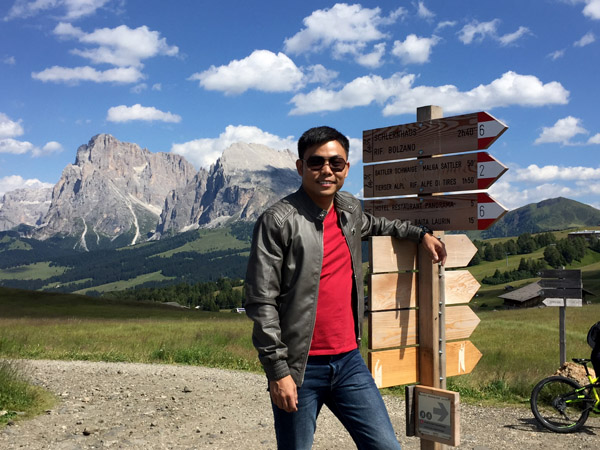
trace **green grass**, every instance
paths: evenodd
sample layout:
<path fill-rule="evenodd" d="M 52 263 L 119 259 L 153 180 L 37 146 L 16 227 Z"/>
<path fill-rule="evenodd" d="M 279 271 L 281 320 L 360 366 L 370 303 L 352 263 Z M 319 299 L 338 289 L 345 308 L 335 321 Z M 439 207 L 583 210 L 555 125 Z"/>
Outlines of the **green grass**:
<path fill-rule="evenodd" d="M 32 385 L 25 380 L 22 373 L 14 363 L 10 363 L 6 361 L 0 361 L 0 427 L 12 420 L 31 417 L 39 414 L 44 410 L 49 408 L 55 403 L 55 399 L 52 394 L 39 387 Z"/>
<path fill-rule="evenodd" d="M 15 279 L 25 280 L 40 279 L 47 279 L 56 276 L 61 275 L 66 271 L 66 267 L 52 266 L 51 267 L 49 262 L 40 262 L 26 265 L 6 269 L 0 269 L 0 280 Z"/>
<path fill-rule="evenodd" d="M 190 252 L 207 253 L 224 249 L 248 249 L 249 245 L 248 242 L 238 240 L 232 236 L 228 229 L 224 228 L 217 228 L 215 229 L 198 231 L 199 238 L 193 241 L 188 242 L 180 247 L 155 255 L 161 257 L 171 257 L 173 254 L 181 252 Z"/>
<path fill-rule="evenodd" d="M 165 277 L 160 270 L 155 272 L 143 274 L 133 278 L 96 286 L 92 288 L 86 288 L 73 292 L 76 294 L 85 294 L 87 291 L 92 290 L 97 291 L 102 293 L 107 292 L 125 290 L 150 281 L 160 281 L 173 279 L 173 277 Z"/>

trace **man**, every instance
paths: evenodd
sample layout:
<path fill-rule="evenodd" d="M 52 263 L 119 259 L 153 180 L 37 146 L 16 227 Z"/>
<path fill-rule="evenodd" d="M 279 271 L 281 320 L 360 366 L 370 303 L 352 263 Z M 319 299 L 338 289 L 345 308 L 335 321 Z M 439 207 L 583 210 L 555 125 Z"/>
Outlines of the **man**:
<path fill-rule="evenodd" d="M 381 396 L 358 350 L 364 313 L 361 238 L 371 235 L 387 235 L 419 241 L 434 262 L 445 262 L 446 252 L 443 243 L 423 230 L 408 223 L 377 218 L 362 212 L 360 202 L 350 194 L 340 191 L 348 174 L 349 141 L 345 136 L 331 127 L 318 127 L 305 131 L 298 143 L 297 172 L 303 178 L 300 189 L 267 209 L 256 223 L 246 277 L 245 311 L 254 322 L 253 341 L 269 382 L 278 448 L 283 449 L 311 449 L 317 417 L 323 404 L 327 405 L 349 432 L 359 449 L 400 449 Z"/>

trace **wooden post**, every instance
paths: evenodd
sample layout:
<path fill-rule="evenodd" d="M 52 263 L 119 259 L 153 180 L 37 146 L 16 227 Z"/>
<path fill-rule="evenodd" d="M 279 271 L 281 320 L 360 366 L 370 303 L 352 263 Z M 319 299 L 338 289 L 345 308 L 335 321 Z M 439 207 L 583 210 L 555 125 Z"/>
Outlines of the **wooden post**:
<path fill-rule="evenodd" d="M 441 322 L 439 298 L 440 299 L 439 265 L 432 263 L 428 255 L 418 250 L 418 267 L 419 281 L 418 285 L 419 331 L 419 380 L 422 385 L 436 388 L 440 388 L 440 327 L 445 325 Z M 426 106 L 417 109 L 417 121 L 425 121 L 442 118 L 443 114 L 442 108 L 437 106 Z M 447 448 L 445 445 L 429 440 L 421 439 L 421 450 L 441 450 Z"/>
<path fill-rule="evenodd" d="M 559 309 L 559 324 L 560 332 L 559 330 L 560 350 L 560 368 L 566 363 L 566 306 L 560 306 Z M 566 303 L 566 299 L 562 299 Z"/>

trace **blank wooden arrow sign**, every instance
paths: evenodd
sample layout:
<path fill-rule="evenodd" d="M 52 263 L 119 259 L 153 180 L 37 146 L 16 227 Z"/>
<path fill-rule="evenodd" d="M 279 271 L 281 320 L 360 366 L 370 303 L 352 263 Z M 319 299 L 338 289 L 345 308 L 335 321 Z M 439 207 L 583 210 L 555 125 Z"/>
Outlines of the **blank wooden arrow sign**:
<path fill-rule="evenodd" d="M 414 345 L 418 343 L 418 323 L 417 310 L 413 309 L 373 312 L 370 316 L 369 331 L 369 349 L 378 349 Z M 447 340 L 465 339 L 469 337 L 481 321 L 477 316 L 467 305 L 446 308 L 446 314 L 445 327 Z"/>
<path fill-rule="evenodd" d="M 369 352 L 368 357 L 369 367 L 378 388 L 382 388 L 419 382 L 418 359 L 419 347 L 410 347 L 408 348 Z M 447 342 L 446 349 L 446 377 L 470 373 L 474 368 L 482 356 L 481 352 L 469 341 Z"/>
<path fill-rule="evenodd" d="M 375 236 L 370 239 L 370 264 L 372 273 L 409 271 L 410 270 L 416 270 L 416 260 L 417 244 L 407 240 L 400 240 L 387 236 Z M 466 235 L 458 234 L 446 234 L 444 240 L 448 256 L 445 267 L 448 268 L 466 267 L 477 251 L 475 246 Z"/>
<path fill-rule="evenodd" d="M 411 308 L 416 307 L 417 287 L 417 276 L 415 272 L 405 272 L 403 273 L 388 273 L 372 274 L 370 278 L 370 311 L 378 311 Z M 446 286 L 445 305 L 468 303 L 479 290 L 480 285 L 468 270 L 445 271 Z"/>

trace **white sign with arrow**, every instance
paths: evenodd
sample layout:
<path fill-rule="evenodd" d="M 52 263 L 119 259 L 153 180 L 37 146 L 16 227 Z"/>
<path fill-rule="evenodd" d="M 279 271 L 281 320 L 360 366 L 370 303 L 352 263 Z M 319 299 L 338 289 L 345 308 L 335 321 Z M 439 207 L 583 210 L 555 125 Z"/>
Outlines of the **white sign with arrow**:
<path fill-rule="evenodd" d="M 459 430 L 459 394 L 455 392 L 423 386 L 415 386 L 415 435 L 421 438 L 454 446 L 458 445 L 460 441 Z"/>

